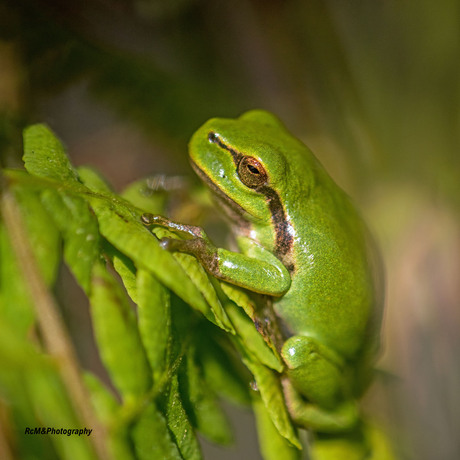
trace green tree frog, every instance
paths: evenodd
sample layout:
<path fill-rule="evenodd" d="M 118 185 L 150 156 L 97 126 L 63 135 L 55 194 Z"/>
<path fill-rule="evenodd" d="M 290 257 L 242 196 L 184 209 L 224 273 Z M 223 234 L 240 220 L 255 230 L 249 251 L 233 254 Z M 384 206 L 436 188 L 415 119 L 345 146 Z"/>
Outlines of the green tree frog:
<path fill-rule="evenodd" d="M 187 240 L 168 239 L 161 242 L 166 249 L 193 254 L 210 274 L 224 281 L 273 298 L 273 307 L 283 335 L 280 352 L 286 367 L 283 383 L 284 393 L 292 418 L 302 426 L 324 433 L 352 430 L 359 420 L 355 402 L 370 381 L 373 361 L 378 345 L 380 311 L 373 266 L 374 262 L 366 228 L 346 194 L 336 185 L 308 148 L 291 134 L 273 114 L 261 110 L 252 110 L 235 119 L 210 119 L 194 134 L 189 145 L 191 164 L 198 175 L 209 187 L 218 203 L 229 218 L 241 253 L 215 247 L 201 228 L 172 222 L 160 216 L 143 215 L 144 223 L 164 226 L 189 235 Z"/>

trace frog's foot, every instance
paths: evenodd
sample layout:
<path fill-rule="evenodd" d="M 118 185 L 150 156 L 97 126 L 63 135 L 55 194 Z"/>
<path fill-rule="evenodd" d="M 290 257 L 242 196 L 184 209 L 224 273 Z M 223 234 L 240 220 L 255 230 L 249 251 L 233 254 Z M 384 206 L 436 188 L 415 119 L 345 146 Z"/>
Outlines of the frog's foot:
<path fill-rule="evenodd" d="M 359 413 L 357 405 L 354 401 L 346 401 L 339 404 L 333 409 L 325 409 L 320 407 L 305 400 L 297 391 L 286 376 L 282 381 L 284 395 L 291 417 L 296 424 L 304 428 L 327 433 L 339 433 L 353 430 L 359 420 Z"/>
<path fill-rule="evenodd" d="M 345 364 L 342 358 L 334 351 L 313 337 L 299 335 L 291 337 L 284 343 L 281 353 L 287 366 L 286 377 L 283 382 L 285 396 L 292 416 L 300 425 L 320 431 L 331 432 L 349 429 L 358 420 L 358 411 L 355 403 L 349 399 L 347 394 L 344 373 Z"/>
<path fill-rule="evenodd" d="M 185 234 L 189 239 L 181 239 L 164 237 L 160 241 L 160 246 L 164 249 L 171 252 L 178 252 L 190 254 L 196 257 L 208 272 L 218 277 L 220 273 L 218 267 L 217 249 L 209 239 L 202 228 L 200 227 L 174 222 L 160 215 L 156 215 L 148 213 L 144 213 L 141 217 L 143 224 L 147 226 L 159 226 L 164 227 L 174 232 Z"/>
<path fill-rule="evenodd" d="M 203 239 L 209 242 L 209 240 L 203 229 L 201 227 L 179 223 L 170 220 L 160 215 L 156 215 L 149 213 L 144 213 L 141 217 L 142 223 L 147 226 L 159 226 L 164 227 L 172 231 L 189 235 L 195 238 Z"/>

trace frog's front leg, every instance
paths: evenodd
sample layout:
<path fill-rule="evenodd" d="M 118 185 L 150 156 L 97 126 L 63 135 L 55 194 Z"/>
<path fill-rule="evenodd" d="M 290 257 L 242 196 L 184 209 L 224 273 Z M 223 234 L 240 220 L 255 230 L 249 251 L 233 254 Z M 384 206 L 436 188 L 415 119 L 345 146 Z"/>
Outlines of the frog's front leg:
<path fill-rule="evenodd" d="M 283 385 L 286 401 L 292 417 L 295 422 L 304 427 L 323 432 L 338 432 L 351 429 L 358 421 L 358 411 L 356 403 L 347 397 L 346 384 L 343 370 L 344 362 L 335 352 L 315 338 L 307 336 L 297 335 L 290 338 L 284 343 L 281 354 L 287 366 L 286 376 L 283 380 Z"/>
<path fill-rule="evenodd" d="M 207 236 L 202 228 L 173 222 L 161 216 L 155 216 L 151 214 L 144 214 L 141 221 L 146 225 L 157 225 L 165 227 L 173 231 L 183 233 L 192 238 L 186 239 L 164 238 L 159 242 L 163 248 L 172 251 L 184 252 L 195 256 L 209 273 L 217 278 L 258 293 L 274 296 L 279 296 L 283 294 L 289 289 L 291 281 L 289 273 L 284 265 L 270 252 L 253 241 L 250 243 L 246 241 L 245 253 L 239 253 L 216 247 Z"/>

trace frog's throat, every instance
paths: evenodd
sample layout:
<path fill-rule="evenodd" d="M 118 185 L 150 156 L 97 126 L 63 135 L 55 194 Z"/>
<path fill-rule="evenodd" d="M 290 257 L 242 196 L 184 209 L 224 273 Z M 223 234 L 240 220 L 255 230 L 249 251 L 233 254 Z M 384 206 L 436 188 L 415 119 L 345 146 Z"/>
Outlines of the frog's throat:
<path fill-rule="evenodd" d="M 274 253 L 283 263 L 290 272 L 294 272 L 295 268 L 293 261 L 292 254 L 294 239 L 294 228 L 287 215 L 278 193 L 271 187 L 265 184 L 253 189 L 258 193 L 262 194 L 265 198 L 269 208 L 272 223 L 276 237 Z M 238 164 L 245 155 L 226 144 L 217 133 L 211 131 L 208 136 L 209 141 L 214 143 L 231 154 L 234 164 L 238 169 Z M 221 191 L 195 163 L 191 161 L 194 168 L 198 175 L 216 191 L 219 196 L 224 198 L 226 203 L 229 201 L 242 210 L 243 208 L 232 200 Z M 243 210 L 246 215 L 248 213 Z M 243 218 L 245 216 L 240 214 Z"/>

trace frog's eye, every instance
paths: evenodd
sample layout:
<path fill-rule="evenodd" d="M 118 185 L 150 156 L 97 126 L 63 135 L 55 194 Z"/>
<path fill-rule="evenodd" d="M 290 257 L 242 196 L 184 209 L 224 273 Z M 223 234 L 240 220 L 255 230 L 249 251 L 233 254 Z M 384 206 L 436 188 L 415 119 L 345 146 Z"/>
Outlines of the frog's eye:
<path fill-rule="evenodd" d="M 256 188 L 266 183 L 268 177 L 265 169 L 263 166 L 256 158 L 244 156 L 238 163 L 237 171 L 240 179 L 242 183 L 246 186 L 250 188 Z"/>

